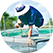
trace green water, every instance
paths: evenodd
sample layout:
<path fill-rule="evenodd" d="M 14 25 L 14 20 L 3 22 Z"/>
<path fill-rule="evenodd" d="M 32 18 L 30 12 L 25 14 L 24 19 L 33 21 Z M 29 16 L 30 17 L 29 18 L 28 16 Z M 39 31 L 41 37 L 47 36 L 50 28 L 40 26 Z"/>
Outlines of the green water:
<path fill-rule="evenodd" d="M 21 30 L 23 31 L 16 29 L 18 30 L 13 30 L 6 32 L 8 31 L 3 32 L 5 31 L 1 32 L 2 37 L 3 36 L 9 36 L 7 35 L 12 36 L 22 35 L 20 34 L 26 35 L 26 34 L 28 31 L 26 30 Z M 25 33 L 23 32 L 27 32 Z"/>
<path fill-rule="evenodd" d="M 49 29 L 45 29 L 39 30 L 40 35 L 41 34 L 45 34 L 52 33 L 53 32 L 53 28 L 47 28 Z"/>
<path fill-rule="evenodd" d="M 18 30 L 10 30 L 3 32 L 5 31 L 1 32 L 2 37 L 3 36 L 15 36 L 22 35 L 26 35 L 28 32 L 28 30 L 20 30 L 16 29 Z M 52 33 L 53 32 L 53 28 L 50 28 L 46 29 L 41 29 L 39 30 L 39 34 L 45 34 Z"/>

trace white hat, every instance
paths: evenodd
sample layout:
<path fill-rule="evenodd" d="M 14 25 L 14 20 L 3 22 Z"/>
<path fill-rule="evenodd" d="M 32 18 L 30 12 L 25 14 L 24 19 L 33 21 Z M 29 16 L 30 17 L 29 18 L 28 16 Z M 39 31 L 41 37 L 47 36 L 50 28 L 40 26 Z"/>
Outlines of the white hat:
<path fill-rule="evenodd" d="M 29 8 L 30 9 L 29 5 L 24 5 L 21 3 L 20 3 L 15 6 L 16 12 L 15 16 L 17 16 L 25 14 L 27 11 L 28 13 Z"/>

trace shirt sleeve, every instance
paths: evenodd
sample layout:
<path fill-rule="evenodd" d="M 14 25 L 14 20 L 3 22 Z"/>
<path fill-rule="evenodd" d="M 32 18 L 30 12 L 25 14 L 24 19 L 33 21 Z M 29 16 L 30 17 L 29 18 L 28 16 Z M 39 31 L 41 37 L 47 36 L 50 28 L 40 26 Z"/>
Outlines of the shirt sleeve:
<path fill-rule="evenodd" d="M 20 16 L 18 16 L 18 19 L 20 19 Z"/>
<path fill-rule="evenodd" d="M 36 16 L 35 16 L 33 12 L 31 15 L 31 18 L 29 20 L 29 26 L 30 26 L 34 25 Z"/>
<path fill-rule="evenodd" d="M 20 15 L 19 17 L 18 15 L 16 23 L 18 22 L 18 19 L 20 19 Z"/>

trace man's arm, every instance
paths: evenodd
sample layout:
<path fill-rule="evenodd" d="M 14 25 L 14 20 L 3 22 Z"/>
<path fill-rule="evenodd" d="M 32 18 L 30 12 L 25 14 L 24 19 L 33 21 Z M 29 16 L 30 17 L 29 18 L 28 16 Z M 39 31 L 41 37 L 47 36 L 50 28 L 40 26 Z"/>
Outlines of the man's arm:
<path fill-rule="evenodd" d="M 18 25 L 22 23 L 20 19 L 18 19 L 18 21 L 15 25 L 17 28 L 21 26 Z"/>
<path fill-rule="evenodd" d="M 22 23 L 20 19 L 19 18 L 17 23 Z"/>
<path fill-rule="evenodd" d="M 28 38 L 30 39 L 32 32 L 32 26 L 29 26 Z"/>

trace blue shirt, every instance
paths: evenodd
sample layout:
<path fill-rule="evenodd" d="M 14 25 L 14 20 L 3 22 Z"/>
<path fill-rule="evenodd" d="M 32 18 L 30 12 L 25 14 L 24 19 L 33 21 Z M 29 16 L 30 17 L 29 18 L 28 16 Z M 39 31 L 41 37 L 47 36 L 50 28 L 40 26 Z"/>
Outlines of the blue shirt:
<path fill-rule="evenodd" d="M 35 20 L 37 17 L 37 19 L 42 17 L 42 15 L 38 10 L 31 6 L 30 7 L 30 8 L 28 12 L 24 14 L 26 15 L 22 16 L 23 15 L 17 17 L 22 21 L 23 24 L 27 25 L 27 23 L 30 27 L 31 26 L 35 24 Z"/>

